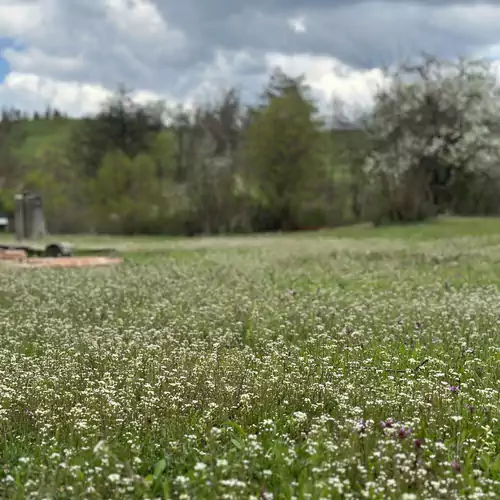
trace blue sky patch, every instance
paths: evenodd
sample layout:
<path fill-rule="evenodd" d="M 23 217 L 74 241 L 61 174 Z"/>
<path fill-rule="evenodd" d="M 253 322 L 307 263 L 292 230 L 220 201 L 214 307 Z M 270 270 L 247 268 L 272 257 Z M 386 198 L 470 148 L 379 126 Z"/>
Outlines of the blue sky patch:
<path fill-rule="evenodd" d="M 0 56 L 0 82 L 3 82 L 7 73 L 9 72 L 9 67 L 6 61 Z"/>
<path fill-rule="evenodd" d="M 9 70 L 10 69 L 8 64 L 2 56 L 3 51 L 8 47 L 13 46 L 14 46 L 14 42 L 8 38 L 4 38 L 0 37 L 0 82 L 3 82 L 4 79 Z"/>

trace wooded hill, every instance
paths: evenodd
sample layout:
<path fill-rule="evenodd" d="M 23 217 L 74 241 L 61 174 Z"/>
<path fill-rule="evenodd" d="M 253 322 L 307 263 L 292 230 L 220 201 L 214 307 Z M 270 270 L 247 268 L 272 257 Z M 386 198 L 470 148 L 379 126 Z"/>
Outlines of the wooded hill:
<path fill-rule="evenodd" d="M 316 117 L 316 110 L 301 82 L 276 72 L 260 107 L 249 110 L 244 107 L 235 91 L 228 91 L 217 104 L 198 109 L 193 113 L 178 109 L 171 111 L 166 125 L 165 110 L 160 102 L 146 107 L 135 104 L 127 92 L 120 89 L 95 117 L 72 119 L 55 110 L 29 117 L 17 110 L 4 110 L 0 124 L 0 203 L 2 212 L 11 213 L 13 206 L 13 195 L 23 189 L 35 190 L 43 195 L 49 229 L 53 233 L 77 232 L 189 234 L 285 230 L 333 225 L 356 219 L 359 215 L 350 199 L 350 166 L 345 157 L 345 146 L 364 137 L 363 132 L 345 130 L 325 131 Z"/>
<path fill-rule="evenodd" d="M 369 220 L 375 223 L 417 221 L 446 212 L 465 215 L 499 214 L 500 202 L 500 92 L 490 70 L 482 63 L 466 61 L 451 63 L 428 58 L 421 65 L 403 67 L 391 76 L 393 84 L 376 95 L 374 108 L 361 121 L 357 130 L 341 116 L 334 117 L 346 128 L 328 129 L 320 118 L 315 102 L 302 78 L 292 78 L 276 69 L 259 99 L 252 107 L 244 106 L 237 91 L 230 90 L 213 103 L 188 111 L 182 108 L 167 110 L 162 102 L 139 106 L 120 88 L 95 116 L 74 120 L 55 110 L 29 117 L 18 110 L 3 110 L 0 126 L 0 210 L 11 213 L 14 193 L 27 189 L 43 194 L 49 229 L 52 233 L 96 232 L 122 234 L 203 234 L 304 229 L 337 225 Z"/>

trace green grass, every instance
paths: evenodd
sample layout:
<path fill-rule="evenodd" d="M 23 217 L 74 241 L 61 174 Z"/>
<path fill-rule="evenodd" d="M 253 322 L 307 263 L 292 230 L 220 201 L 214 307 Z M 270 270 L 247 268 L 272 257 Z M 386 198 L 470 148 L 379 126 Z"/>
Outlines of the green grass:
<path fill-rule="evenodd" d="M 10 144 L 13 152 L 20 160 L 28 164 L 32 163 L 38 154 L 42 151 L 46 151 L 51 149 L 59 152 L 63 152 L 73 130 L 79 124 L 79 120 L 62 118 L 49 120 L 44 119 L 36 120 L 27 120 L 16 123 L 9 137 Z"/>
<path fill-rule="evenodd" d="M 447 217 L 443 216 L 426 222 L 406 225 L 391 225 L 376 227 L 367 223 L 317 231 L 307 231 L 290 234 L 254 234 L 184 238 L 176 236 L 136 236 L 132 237 L 81 235 L 51 235 L 31 244 L 40 246 L 53 241 L 65 241 L 81 248 L 113 248 L 125 252 L 130 251 L 137 252 L 166 251 L 176 249 L 209 248 L 219 247 L 224 248 L 228 246 L 242 248 L 282 241 L 302 239 L 339 239 L 370 240 L 379 239 L 411 242 L 415 243 L 443 239 L 452 240 L 475 237 L 474 243 L 481 239 L 482 244 L 493 244 L 500 243 L 500 218 L 474 217 Z M 6 233 L 0 233 L 0 243 L 16 243 L 13 235 Z"/>
<path fill-rule="evenodd" d="M 500 243 L 498 219 L 443 219 L 423 225 L 395 228 L 353 227 L 311 234 L 195 238 L 71 238 L 81 246 L 115 246 L 125 252 L 127 262 L 118 268 L 77 270 L 16 270 L 7 268 L 0 270 L 0 427 L 2 434 L 0 492 L 2 498 L 280 498 L 372 498 L 376 499 L 427 498 L 497 498 L 500 494 L 500 407 L 498 382 L 500 375 Z"/>
<path fill-rule="evenodd" d="M 500 218 L 493 217 L 489 218 L 483 217 L 440 217 L 430 221 L 405 225 L 388 225 L 375 228 L 368 224 L 355 226 L 350 226 L 336 230 L 333 234 L 340 237 L 359 238 L 375 237 L 392 238 L 411 240 L 425 240 L 449 238 L 455 238 L 475 236 L 480 237 L 487 237 L 500 240 Z"/>

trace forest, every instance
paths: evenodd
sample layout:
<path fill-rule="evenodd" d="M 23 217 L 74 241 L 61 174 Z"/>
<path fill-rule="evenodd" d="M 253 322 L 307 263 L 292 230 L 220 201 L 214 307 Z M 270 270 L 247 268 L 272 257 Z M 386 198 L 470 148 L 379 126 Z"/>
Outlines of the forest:
<path fill-rule="evenodd" d="M 499 213 L 500 175 L 500 95 L 491 67 L 483 61 L 445 61 L 427 56 L 413 65 L 401 64 L 388 75 L 390 83 L 376 92 L 373 108 L 354 119 L 337 107 L 326 119 L 303 77 L 288 76 L 278 68 L 271 74 L 267 85 L 252 105 L 244 104 L 237 89 L 226 90 L 211 102 L 192 109 L 182 106 L 170 108 L 164 103 L 137 104 L 126 89 L 121 86 L 96 115 L 73 119 L 55 108 L 29 115 L 20 110 L 3 106 L 0 123 L 0 214 L 12 215 L 14 194 L 25 189 L 41 193 L 50 233 L 147 234 L 196 235 L 305 230 L 362 222 L 381 224 L 421 221 L 443 213 L 463 215 L 495 215 Z"/>

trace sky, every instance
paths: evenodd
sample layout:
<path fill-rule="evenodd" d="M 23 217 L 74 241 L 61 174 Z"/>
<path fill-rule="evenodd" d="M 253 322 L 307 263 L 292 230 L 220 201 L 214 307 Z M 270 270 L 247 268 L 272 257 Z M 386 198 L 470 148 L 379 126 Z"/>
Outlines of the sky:
<path fill-rule="evenodd" d="M 180 103 L 190 104 L 215 99 L 223 89 L 234 85 L 242 90 L 245 99 L 250 99 L 262 90 L 272 69 L 278 66 L 293 77 L 302 73 L 322 104 L 327 106 L 334 98 L 361 106 L 369 105 L 376 87 L 384 82 L 382 67 L 394 64 L 425 51 L 446 58 L 470 55 L 500 59 L 500 1 L 448 0 L 307 0 L 30 0 L 0 0 L 0 106 L 14 106 L 30 111 L 52 105 L 76 117 L 97 111 L 104 99 L 120 85 L 126 85 L 141 102 L 159 98 L 171 104 Z"/>

